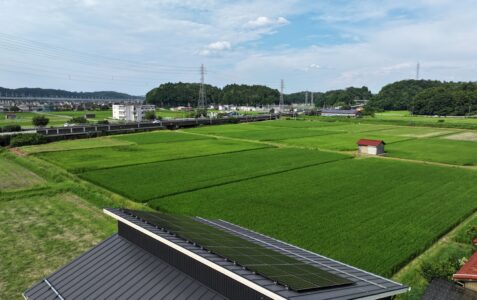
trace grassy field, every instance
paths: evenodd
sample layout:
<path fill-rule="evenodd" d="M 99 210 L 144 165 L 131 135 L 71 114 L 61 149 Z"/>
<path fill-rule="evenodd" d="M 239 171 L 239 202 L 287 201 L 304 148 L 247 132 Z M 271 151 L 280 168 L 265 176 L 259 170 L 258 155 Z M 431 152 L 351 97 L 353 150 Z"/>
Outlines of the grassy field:
<path fill-rule="evenodd" d="M 0 157 L 0 192 L 12 189 L 25 188 L 29 188 L 44 184 L 46 182 L 37 175 L 12 161 L 4 159 Z"/>
<path fill-rule="evenodd" d="M 213 139 L 203 139 L 171 143 L 162 143 L 139 145 L 130 145 L 113 147 L 97 148 L 68 151 L 61 151 L 40 153 L 36 155 L 57 165 L 74 172 L 80 172 L 84 171 L 104 168 L 138 164 L 200 156 L 262 148 L 266 146 L 262 145 L 236 141 L 220 141 Z"/>
<path fill-rule="evenodd" d="M 360 159 L 356 160 L 345 160 L 200 190 L 155 200 L 150 202 L 151 207 L 166 211 L 227 220 L 337 259 L 380 274 L 389 276 L 430 245 L 439 237 L 477 208 L 475 201 L 471 201 L 477 191 L 477 172 L 377 159 Z"/>
<path fill-rule="evenodd" d="M 357 149 L 357 141 L 362 138 L 371 139 L 379 139 L 383 140 L 388 144 L 399 142 L 410 138 L 399 136 L 384 135 L 385 131 L 381 132 L 351 133 L 334 134 L 310 137 L 281 140 L 279 142 L 284 144 L 315 149 L 321 149 L 341 151 L 353 151 Z"/>
<path fill-rule="evenodd" d="M 118 136 L 114 136 L 114 139 L 142 145 L 150 144 L 189 141 L 196 140 L 211 139 L 211 137 L 207 137 L 203 136 L 187 134 L 177 132 L 167 131 L 156 131 L 152 132 L 133 134 L 134 135 L 129 134 Z"/>
<path fill-rule="evenodd" d="M 83 116 L 86 114 L 95 114 L 96 118 L 88 119 L 91 122 L 107 119 L 112 117 L 112 111 L 60 111 L 58 112 L 22 112 L 14 113 L 18 116 L 16 120 L 5 119 L 5 113 L 0 113 L 0 126 L 16 124 L 20 125 L 26 128 L 33 128 L 32 121 L 32 117 L 39 115 L 45 115 L 50 121 L 48 126 L 62 126 L 69 120 L 73 117 Z"/>
<path fill-rule="evenodd" d="M 396 157 L 416 160 L 429 161 L 450 164 L 469 166 L 477 166 L 477 142 L 469 141 L 461 141 L 432 138 L 427 139 L 417 139 L 393 144 L 386 147 L 386 151 L 390 157 Z"/>
<path fill-rule="evenodd" d="M 184 159 L 139 165 L 92 171 L 80 175 L 85 179 L 135 200 L 144 202 L 164 196 L 246 179 L 306 166 L 319 164 L 350 157 L 345 155 L 298 149 L 282 149 L 270 148 L 230 153 L 201 157 Z M 136 178 L 142 178 L 139 182 Z"/>
<path fill-rule="evenodd" d="M 116 139 L 109 137 L 101 137 L 97 138 L 74 140 L 67 140 L 51 143 L 32 146 L 25 146 L 21 148 L 23 152 L 30 154 L 45 152 L 72 150 L 87 149 L 107 147 L 132 145 L 134 143 L 126 140 Z"/>
<path fill-rule="evenodd" d="M 100 210 L 81 198 L 69 193 L 61 193 L 53 195 L 44 195 L 14 199 L 9 201 L 0 199 L 0 242 L 2 246 L 0 250 L 0 299 L 23 299 L 20 294 L 34 283 L 40 280 L 96 244 L 116 230 L 115 222 L 103 214 Z"/>

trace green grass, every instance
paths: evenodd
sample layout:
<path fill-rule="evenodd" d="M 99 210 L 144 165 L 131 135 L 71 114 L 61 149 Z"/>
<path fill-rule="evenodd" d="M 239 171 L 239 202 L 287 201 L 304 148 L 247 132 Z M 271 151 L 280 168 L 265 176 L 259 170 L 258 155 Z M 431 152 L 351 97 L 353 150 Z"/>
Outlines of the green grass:
<path fill-rule="evenodd" d="M 100 170 L 83 173 L 81 177 L 135 200 L 144 202 L 154 198 L 226 183 L 302 167 L 341 159 L 350 158 L 345 155 L 298 149 L 282 149 L 270 148 L 256 150 L 177 160 Z"/>
<path fill-rule="evenodd" d="M 103 214 L 101 210 L 75 195 L 68 193 L 51 194 L 23 197 L 13 200 L 4 200 L 0 197 L 0 249 L 0 299 L 23 299 L 21 293 L 59 268 L 98 243 L 116 230 L 116 224 L 112 219 Z"/>
<path fill-rule="evenodd" d="M 474 166 L 477 165 L 477 143 L 472 141 L 463 141 L 449 140 L 441 138 L 431 138 L 427 139 L 418 139 L 387 145 L 386 150 L 389 156 L 394 157 L 409 159 L 435 162 L 458 165 Z"/>
<path fill-rule="evenodd" d="M 253 149 L 264 148 L 263 145 L 244 142 L 227 140 L 203 139 L 173 143 L 164 143 L 110 147 L 78 150 L 49 152 L 35 154 L 39 157 L 73 172 L 80 172 L 104 168 L 138 164 L 169 160 L 190 157 L 202 156 L 215 154 Z"/>
<path fill-rule="evenodd" d="M 30 188 L 41 185 L 46 183 L 44 180 L 34 173 L 10 160 L 9 160 L 2 156 L 0 156 L 0 192 L 12 189 L 25 188 Z"/>
<path fill-rule="evenodd" d="M 332 126 L 343 125 L 343 123 L 337 122 L 320 122 L 309 120 L 300 119 L 294 120 L 289 120 L 281 119 L 279 120 L 265 121 L 258 123 L 259 125 L 264 126 L 280 127 L 295 128 L 303 128 L 328 127 Z"/>
<path fill-rule="evenodd" d="M 353 133 L 355 134 L 348 133 L 325 135 L 313 137 L 308 137 L 292 139 L 283 140 L 279 142 L 284 144 L 303 147 L 317 149 L 322 149 L 340 151 L 350 151 L 357 150 L 357 141 L 362 138 L 371 139 L 382 139 L 388 144 L 394 143 L 409 139 L 408 137 L 404 137 L 385 135 L 386 131 L 381 132 L 377 131 L 376 132 L 358 133 Z M 386 151 L 388 147 L 386 146 Z"/>
<path fill-rule="evenodd" d="M 455 133 L 460 131 L 457 129 L 436 128 L 426 127 L 420 127 L 398 126 L 387 129 L 381 130 L 382 133 L 388 135 L 404 136 L 409 137 L 421 138 L 432 137 L 451 134 Z"/>
<path fill-rule="evenodd" d="M 207 128 L 203 127 L 189 130 L 190 132 L 214 135 L 233 138 L 262 141 L 270 141 L 289 138 L 326 135 L 334 132 L 329 131 L 319 130 L 309 130 L 306 128 L 294 128 L 292 127 L 288 128 L 276 126 L 263 126 L 252 124 L 242 124 L 238 125 L 233 125 L 215 126 Z"/>
<path fill-rule="evenodd" d="M 125 141 L 134 143 L 142 145 L 148 144 L 163 143 L 177 142 L 186 141 L 207 139 L 208 137 L 196 135 L 187 134 L 179 132 L 167 131 L 155 131 L 153 132 L 142 133 L 136 134 L 128 134 L 114 137 L 115 140 Z"/>
<path fill-rule="evenodd" d="M 95 114 L 95 118 L 89 119 L 87 120 L 102 120 L 110 118 L 112 118 L 112 111 L 110 110 L 97 110 L 95 111 L 61 111 L 49 112 L 45 112 L 45 114 L 51 115 L 55 115 L 68 117 L 68 119 L 75 117 L 83 116 L 87 114 Z"/>
<path fill-rule="evenodd" d="M 17 115 L 17 119 L 13 120 L 5 119 L 5 113 L 0 113 L 0 126 L 16 124 L 26 128 L 33 128 L 32 121 L 32 117 L 39 115 L 45 115 L 50 121 L 48 126 L 61 126 L 73 117 L 79 116 L 83 116 L 86 114 L 96 114 L 96 117 L 92 119 L 88 119 L 91 123 L 99 120 L 103 120 L 112 117 L 112 111 L 60 111 L 58 112 L 22 112 L 14 113 Z"/>
<path fill-rule="evenodd" d="M 31 146 L 26 146 L 19 148 L 24 152 L 30 154 L 45 152 L 59 151 L 72 150 L 87 149 L 96 148 L 118 146 L 124 146 L 134 144 L 125 140 L 118 139 L 114 139 L 110 137 L 100 137 L 98 138 L 85 139 L 73 140 L 67 140 L 50 143 L 46 144 Z"/>
<path fill-rule="evenodd" d="M 150 202 L 151 207 L 167 211 L 227 220 L 379 274 L 390 275 L 428 247 L 439 237 L 477 208 L 475 201 L 471 201 L 477 191 L 477 173 L 473 171 L 377 159 L 360 159 L 339 161 L 317 166 L 201 190 L 160 199 Z"/>

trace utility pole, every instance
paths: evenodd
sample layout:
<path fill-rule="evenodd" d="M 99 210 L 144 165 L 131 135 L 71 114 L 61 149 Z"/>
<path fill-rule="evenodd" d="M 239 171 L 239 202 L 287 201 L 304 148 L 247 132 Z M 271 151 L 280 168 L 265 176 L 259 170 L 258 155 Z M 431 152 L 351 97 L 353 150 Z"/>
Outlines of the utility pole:
<path fill-rule="evenodd" d="M 280 91 L 280 95 L 279 108 L 280 112 L 282 112 L 284 103 L 283 90 L 284 92 L 284 81 L 285 80 L 281 79 Z"/>
<path fill-rule="evenodd" d="M 198 109 L 205 109 L 206 107 L 206 95 L 204 83 L 205 72 L 205 68 L 203 64 L 202 64 L 200 68 L 200 72 L 201 78 L 199 94 L 198 105 Z"/>
<path fill-rule="evenodd" d="M 305 107 L 308 103 L 308 91 L 305 91 Z"/>
<path fill-rule="evenodd" d="M 417 62 L 416 71 L 416 80 L 419 80 L 420 74 L 420 62 Z"/>

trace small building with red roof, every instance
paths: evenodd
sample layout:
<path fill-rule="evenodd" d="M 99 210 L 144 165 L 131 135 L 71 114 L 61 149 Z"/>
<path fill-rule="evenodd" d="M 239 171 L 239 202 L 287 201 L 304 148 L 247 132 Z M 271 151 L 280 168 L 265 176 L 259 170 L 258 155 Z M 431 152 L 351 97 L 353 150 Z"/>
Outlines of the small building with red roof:
<path fill-rule="evenodd" d="M 372 155 L 381 155 L 385 154 L 384 148 L 385 142 L 381 140 L 361 139 L 357 141 L 358 148 L 358 152 L 359 154 Z"/>
<path fill-rule="evenodd" d="M 461 284 L 466 288 L 476 291 L 477 291 L 477 252 L 470 257 L 466 263 L 462 266 L 458 272 L 453 275 L 453 280 Z"/>

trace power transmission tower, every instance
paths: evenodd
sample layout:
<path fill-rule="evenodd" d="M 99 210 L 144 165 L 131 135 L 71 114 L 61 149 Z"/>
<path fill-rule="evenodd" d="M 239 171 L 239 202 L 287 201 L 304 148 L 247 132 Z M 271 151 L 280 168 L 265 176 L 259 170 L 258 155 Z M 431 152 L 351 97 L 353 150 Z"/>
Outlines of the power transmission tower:
<path fill-rule="evenodd" d="M 199 94 L 198 105 L 198 109 L 205 109 L 206 107 L 206 95 L 204 83 L 205 72 L 205 68 L 203 64 L 202 64 L 200 69 L 201 79 Z"/>
<path fill-rule="evenodd" d="M 283 109 L 284 101 L 283 93 L 284 87 L 284 81 L 285 80 L 281 79 L 280 92 L 280 96 L 279 105 L 280 113 Z"/>
<path fill-rule="evenodd" d="M 420 64 L 421 63 L 417 62 L 416 71 L 416 80 L 419 80 L 420 72 Z"/>

